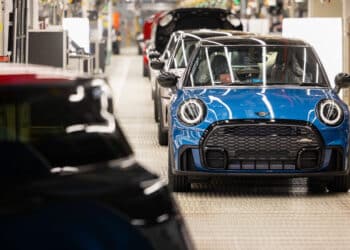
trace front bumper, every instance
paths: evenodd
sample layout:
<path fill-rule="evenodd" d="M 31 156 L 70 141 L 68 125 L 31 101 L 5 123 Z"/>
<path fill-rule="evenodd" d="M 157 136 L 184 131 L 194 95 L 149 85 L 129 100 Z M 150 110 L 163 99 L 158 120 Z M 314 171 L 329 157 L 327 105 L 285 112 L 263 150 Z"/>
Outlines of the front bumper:
<path fill-rule="evenodd" d="M 219 177 L 271 177 L 290 178 L 321 177 L 326 177 L 343 176 L 349 174 L 349 169 L 336 171 L 311 172 L 296 173 L 288 172 L 284 173 L 268 172 L 234 172 L 236 173 L 228 172 L 225 173 L 221 172 L 212 172 L 192 171 L 188 171 L 174 170 L 173 168 L 173 174 L 175 175 L 186 176 L 195 178 L 199 178 L 204 177 L 202 178 Z"/>
<path fill-rule="evenodd" d="M 332 156 L 325 160 L 324 158 L 320 168 L 314 169 L 254 169 L 226 169 L 228 168 L 215 169 L 207 168 L 200 159 L 198 147 L 188 146 L 183 146 L 179 151 L 178 156 L 175 162 L 176 167 L 172 170 L 173 174 L 177 175 L 205 177 L 226 176 L 254 176 L 299 177 L 305 177 L 340 176 L 349 174 L 349 154 L 341 153 L 336 155 L 336 157 Z M 324 149 L 331 154 L 342 151 L 338 147 Z"/>
<path fill-rule="evenodd" d="M 255 137 L 255 130 L 249 130 L 241 132 L 231 130 L 234 126 L 223 126 L 225 134 L 217 139 L 207 143 L 210 134 L 210 130 L 191 129 L 187 131 L 174 126 L 170 134 L 174 139 L 171 145 L 171 153 L 174 160 L 174 167 L 173 171 L 175 175 L 202 176 L 275 176 L 295 177 L 326 176 L 336 176 L 345 175 L 349 172 L 348 167 L 349 151 L 346 131 L 341 134 L 334 129 L 324 130 L 320 134 L 316 128 L 306 130 L 299 124 L 288 123 L 285 131 L 285 126 L 281 126 L 282 130 L 271 130 L 267 133 L 264 128 L 257 130 L 259 132 L 257 138 L 256 143 L 250 139 Z M 261 123 L 256 127 L 270 127 L 270 123 Z M 271 129 L 277 126 L 279 128 L 280 121 L 271 125 Z M 311 131 L 314 131 L 314 135 L 310 137 Z M 238 127 L 248 128 L 245 126 L 239 125 Z M 271 140 L 264 138 L 272 136 Z M 246 153 L 250 148 L 253 153 L 250 152 Z M 337 136 L 324 136 L 332 134 Z M 281 136 L 281 138 L 276 139 L 276 136 Z M 275 151 L 280 154 L 273 154 Z M 238 124 L 243 123 L 238 120 Z M 231 139 L 226 139 L 228 135 Z M 303 140 L 303 144 L 298 142 Z M 242 148 L 246 151 L 242 152 Z"/>

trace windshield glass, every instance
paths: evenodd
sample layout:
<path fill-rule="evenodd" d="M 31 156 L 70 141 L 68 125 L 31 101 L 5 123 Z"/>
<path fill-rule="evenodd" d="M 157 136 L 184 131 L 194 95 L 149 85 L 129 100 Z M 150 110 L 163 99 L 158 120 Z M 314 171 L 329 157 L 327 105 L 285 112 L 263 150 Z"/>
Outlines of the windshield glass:
<path fill-rule="evenodd" d="M 169 53 L 168 54 L 167 56 L 169 57 L 171 52 L 173 51 L 175 46 L 176 46 L 178 39 L 178 35 L 174 34 L 173 34 L 168 42 L 168 43 L 165 50 L 163 54 L 163 58 L 165 55 L 165 53 Z"/>
<path fill-rule="evenodd" d="M 174 69 L 181 68 L 186 68 L 188 65 L 189 59 L 193 52 L 195 48 L 195 46 L 198 41 L 199 40 L 189 39 L 183 39 L 181 40 L 180 40 L 176 48 L 174 57 L 173 57 L 171 62 L 170 64 L 170 68 Z"/>
<path fill-rule="evenodd" d="M 4 155 L 0 165 L 13 163 L 14 156 L 24 162 L 32 162 L 25 159 L 39 156 L 51 167 L 77 166 L 108 161 L 128 156 L 131 150 L 118 126 L 113 115 L 112 102 L 104 86 L 73 86 L 35 86 L 0 87 L 0 129 L 0 147 Z M 6 161 L 6 151 L 9 156 Z M 28 152 L 36 152 L 35 155 Z"/>
<path fill-rule="evenodd" d="M 322 68 L 310 47 L 294 46 L 210 46 L 201 48 L 196 58 L 190 73 L 190 81 L 186 81 L 193 86 L 238 85 L 294 85 L 327 86 L 327 82 L 323 72 Z"/>

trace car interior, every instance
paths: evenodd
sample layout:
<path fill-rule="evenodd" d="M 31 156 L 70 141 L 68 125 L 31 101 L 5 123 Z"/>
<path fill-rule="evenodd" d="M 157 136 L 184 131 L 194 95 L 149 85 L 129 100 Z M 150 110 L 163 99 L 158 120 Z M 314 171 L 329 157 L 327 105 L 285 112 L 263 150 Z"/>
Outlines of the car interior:
<path fill-rule="evenodd" d="M 261 84 L 263 81 L 263 66 L 262 57 L 263 51 L 261 47 L 258 48 L 254 47 L 250 48 L 244 47 L 239 48 L 229 49 L 226 53 L 223 47 L 219 49 L 205 48 L 200 51 L 197 59 L 194 64 L 192 78 L 196 86 L 247 84 Z M 306 48 L 298 48 L 277 46 L 275 47 L 268 47 L 266 51 L 265 67 L 266 73 L 266 79 L 268 84 L 289 84 L 296 85 L 309 84 L 324 85 L 325 81 L 319 65 L 316 60 L 315 56 Z M 230 62 L 231 70 L 229 67 Z"/>

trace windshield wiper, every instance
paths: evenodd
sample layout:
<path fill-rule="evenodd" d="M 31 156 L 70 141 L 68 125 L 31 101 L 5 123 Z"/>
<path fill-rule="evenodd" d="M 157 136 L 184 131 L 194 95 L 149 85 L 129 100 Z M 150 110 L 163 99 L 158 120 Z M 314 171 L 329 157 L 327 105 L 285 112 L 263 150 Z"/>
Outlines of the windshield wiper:
<path fill-rule="evenodd" d="M 247 82 L 236 81 L 227 83 L 225 84 L 229 86 L 240 85 L 249 85 L 252 83 Z"/>
<path fill-rule="evenodd" d="M 269 85 L 281 85 L 285 86 L 283 85 L 289 86 L 287 85 L 304 86 L 321 86 L 321 87 L 325 85 L 316 83 L 309 82 L 305 82 L 297 83 L 299 82 L 291 83 L 275 82 L 268 82 L 266 83 L 267 87 Z"/>
<path fill-rule="evenodd" d="M 298 86 L 322 86 L 324 85 L 316 83 L 308 82 L 303 82 L 298 84 L 300 85 Z"/>

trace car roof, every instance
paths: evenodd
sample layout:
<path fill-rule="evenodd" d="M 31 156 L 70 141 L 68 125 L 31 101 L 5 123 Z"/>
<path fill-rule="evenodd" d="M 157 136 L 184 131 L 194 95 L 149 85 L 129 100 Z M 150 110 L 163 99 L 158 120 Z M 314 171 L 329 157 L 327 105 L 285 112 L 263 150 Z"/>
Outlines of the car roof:
<path fill-rule="evenodd" d="M 179 8 L 173 9 L 167 12 L 164 12 L 163 15 L 172 14 L 186 14 L 192 12 L 200 12 L 223 13 L 229 13 L 231 12 L 227 10 L 222 8 L 215 8 L 197 7 L 192 7 L 190 8 Z"/>
<path fill-rule="evenodd" d="M 87 75 L 86 75 L 61 69 L 59 68 L 44 66 L 26 64 L 4 63 L 0 63 L 0 85 L 32 84 L 49 83 L 60 83 L 64 82 L 66 83 L 75 81 L 79 79 L 86 79 L 91 78 Z"/>
<path fill-rule="evenodd" d="M 311 46 L 303 40 L 297 39 L 287 38 L 279 36 L 259 35 L 243 35 L 245 34 L 237 36 L 230 36 L 214 37 L 209 40 L 203 40 L 200 42 L 202 46 L 219 45 L 227 46 L 234 45 L 269 45 L 292 46 Z"/>
<path fill-rule="evenodd" d="M 176 31 L 180 34 L 178 35 L 182 34 L 185 36 L 183 37 L 190 36 L 197 36 L 201 38 L 218 37 L 225 36 L 229 36 L 248 35 L 255 35 L 255 33 L 240 31 L 236 30 L 232 30 L 214 29 L 196 29 L 194 30 L 188 30 Z"/>

